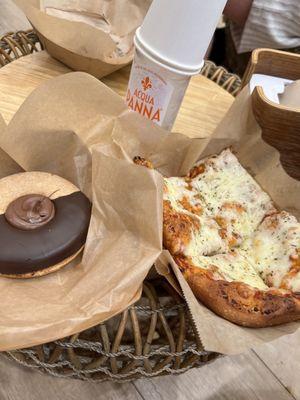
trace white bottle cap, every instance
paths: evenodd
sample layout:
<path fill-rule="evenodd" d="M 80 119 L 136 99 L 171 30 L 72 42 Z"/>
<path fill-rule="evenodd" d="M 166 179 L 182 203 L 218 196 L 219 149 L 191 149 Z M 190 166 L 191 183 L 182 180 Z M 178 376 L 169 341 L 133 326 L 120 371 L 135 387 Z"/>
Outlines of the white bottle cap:
<path fill-rule="evenodd" d="M 141 27 L 136 31 L 135 42 L 138 48 L 152 58 L 179 73 L 190 75 L 197 74 L 201 69 L 204 57 L 216 27 L 226 3 L 226 0 L 154 0 L 149 10 Z"/>

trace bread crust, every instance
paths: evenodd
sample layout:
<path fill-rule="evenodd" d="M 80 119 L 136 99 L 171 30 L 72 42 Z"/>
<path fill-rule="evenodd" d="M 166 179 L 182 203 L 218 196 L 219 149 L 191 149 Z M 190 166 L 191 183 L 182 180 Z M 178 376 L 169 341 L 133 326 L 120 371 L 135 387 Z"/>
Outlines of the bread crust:
<path fill-rule="evenodd" d="M 255 328 L 259 328 L 277 325 L 298 320 L 300 319 L 300 295 L 288 291 L 284 291 L 276 289 L 260 290 L 241 282 L 227 281 L 214 279 L 212 273 L 207 270 L 189 265 L 188 260 L 175 256 L 175 260 L 180 267 L 184 276 L 196 297 L 205 305 L 220 316 L 232 322 L 245 327 Z"/>

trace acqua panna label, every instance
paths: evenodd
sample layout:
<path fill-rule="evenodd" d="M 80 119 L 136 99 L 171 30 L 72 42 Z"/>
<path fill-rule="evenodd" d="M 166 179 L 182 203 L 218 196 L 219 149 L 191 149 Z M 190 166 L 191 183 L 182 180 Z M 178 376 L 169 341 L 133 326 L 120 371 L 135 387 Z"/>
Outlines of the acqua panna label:
<path fill-rule="evenodd" d="M 135 60 L 132 66 L 132 70 L 128 86 L 126 97 L 126 102 L 129 108 L 134 111 L 156 123 L 162 126 L 173 91 L 173 86 L 165 80 L 161 74 L 157 71 L 150 69 L 148 65 L 140 63 Z"/>

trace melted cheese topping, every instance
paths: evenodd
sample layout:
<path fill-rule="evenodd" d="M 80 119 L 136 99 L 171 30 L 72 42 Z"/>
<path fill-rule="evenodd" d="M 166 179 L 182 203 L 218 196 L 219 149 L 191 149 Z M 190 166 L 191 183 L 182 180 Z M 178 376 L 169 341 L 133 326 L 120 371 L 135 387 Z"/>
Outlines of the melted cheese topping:
<path fill-rule="evenodd" d="M 262 290 L 272 287 L 300 291 L 300 225 L 294 217 L 285 212 L 279 213 L 275 208 L 270 198 L 239 163 L 236 157 L 228 150 L 224 150 L 220 155 L 205 159 L 194 167 L 187 178 L 165 178 L 164 200 L 168 200 L 175 211 L 191 215 L 199 220 L 199 227 L 193 227 L 188 245 L 184 248 L 182 254 L 188 257 L 196 267 L 208 269 L 214 272 L 215 278 L 242 282 Z"/>
<path fill-rule="evenodd" d="M 188 212 L 183 207 L 181 203 L 182 200 L 185 196 L 193 206 L 200 205 L 202 208 L 204 205 L 200 198 L 196 198 L 197 192 L 188 190 L 188 186 L 184 178 L 174 177 L 169 178 L 165 178 L 164 182 L 165 184 L 165 190 L 164 199 L 169 200 L 174 210 L 181 212 Z"/>
<path fill-rule="evenodd" d="M 294 217 L 286 212 L 282 212 L 266 218 L 258 228 L 253 237 L 249 252 L 252 250 L 253 258 L 258 272 L 269 286 L 273 286 L 278 288 L 289 289 L 296 292 L 300 292 L 300 265 L 299 261 L 300 253 L 300 225 Z"/>
<path fill-rule="evenodd" d="M 227 243 L 220 237 L 219 232 L 220 227 L 215 220 L 208 215 L 205 204 L 198 195 L 198 192 L 188 189 L 188 185 L 184 178 L 169 178 L 165 180 L 165 189 L 164 200 L 170 201 L 171 206 L 175 211 L 194 216 L 200 223 L 198 230 L 193 229 L 192 233 L 192 237 L 189 244 L 185 250 L 185 255 L 201 254 L 208 255 L 227 251 Z M 187 199 L 191 206 L 196 209 L 201 208 L 201 213 L 196 214 L 183 207 L 182 203 L 182 199 Z"/>
<path fill-rule="evenodd" d="M 245 238 L 252 234 L 265 215 L 274 211 L 274 207 L 270 198 L 260 187 L 239 162 L 228 148 L 218 156 L 207 159 L 205 163 L 205 171 L 192 180 L 192 185 L 195 190 L 200 193 L 204 200 L 207 210 L 211 212 L 212 217 L 216 218 L 222 227 L 231 247 L 241 244 Z"/>
<path fill-rule="evenodd" d="M 191 259 L 195 266 L 214 271 L 214 278 L 229 281 L 235 281 L 242 282 L 261 290 L 265 290 L 269 288 L 264 282 L 255 269 L 253 262 L 249 257 L 245 257 L 237 251 L 234 251 L 226 254 L 220 254 L 209 257 L 199 256 L 192 256 Z"/>

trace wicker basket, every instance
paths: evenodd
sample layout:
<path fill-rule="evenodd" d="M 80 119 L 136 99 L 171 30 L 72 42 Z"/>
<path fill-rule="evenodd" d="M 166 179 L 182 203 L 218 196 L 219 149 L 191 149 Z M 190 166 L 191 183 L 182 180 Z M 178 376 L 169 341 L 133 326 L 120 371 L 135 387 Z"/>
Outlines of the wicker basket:
<path fill-rule="evenodd" d="M 144 282 L 142 299 L 134 305 L 130 307 L 121 314 L 88 330 L 64 339 L 32 348 L 4 353 L 7 357 L 15 360 L 25 366 L 43 371 L 57 377 L 69 377 L 92 381 L 101 381 L 106 380 L 125 381 L 145 377 L 152 377 L 167 374 L 182 373 L 193 367 L 198 367 L 217 358 L 218 354 L 205 351 L 197 336 L 186 305 L 174 290 L 164 281 L 158 280 Z M 0 65 L 4 65 L 20 57 L 42 49 L 40 42 L 33 31 L 6 34 L 0 40 Z M 211 62 L 207 61 L 201 73 L 218 84 L 234 96 L 238 93 L 241 82 L 238 77 L 229 73 L 223 67 L 217 67 Z"/>

